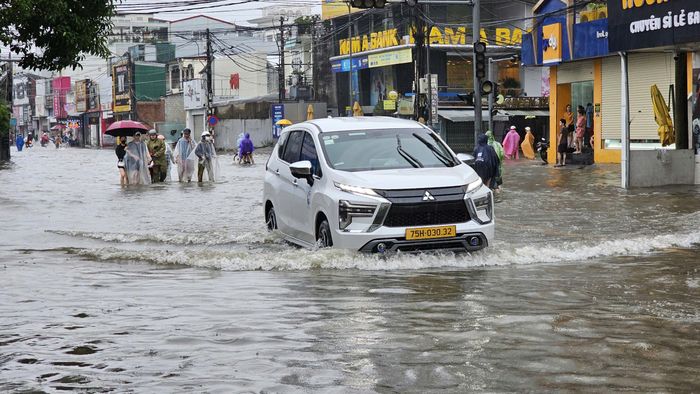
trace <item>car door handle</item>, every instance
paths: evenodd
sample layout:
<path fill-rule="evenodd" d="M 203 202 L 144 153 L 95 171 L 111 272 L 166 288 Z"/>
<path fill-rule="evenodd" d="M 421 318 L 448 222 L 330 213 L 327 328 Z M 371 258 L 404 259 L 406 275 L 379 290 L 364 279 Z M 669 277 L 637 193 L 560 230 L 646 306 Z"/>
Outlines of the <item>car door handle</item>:
<path fill-rule="evenodd" d="M 279 176 L 280 174 L 280 170 L 278 169 L 277 168 L 274 172 L 275 175 Z"/>
<path fill-rule="evenodd" d="M 294 186 L 298 186 L 298 180 L 296 179 L 294 179 L 292 183 L 293 183 Z"/>

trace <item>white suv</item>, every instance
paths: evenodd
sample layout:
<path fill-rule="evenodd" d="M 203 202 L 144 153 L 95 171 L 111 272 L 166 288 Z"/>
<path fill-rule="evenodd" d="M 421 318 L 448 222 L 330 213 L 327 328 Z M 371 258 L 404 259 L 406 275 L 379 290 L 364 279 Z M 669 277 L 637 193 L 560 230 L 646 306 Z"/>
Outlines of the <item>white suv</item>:
<path fill-rule="evenodd" d="M 266 164 L 264 192 L 264 212 L 268 229 L 279 231 L 287 241 L 306 247 L 333 247 L 378 253 L 394 251 L 417 251 L 433 249 L 478 250 L 487 247 L 494 237 L 493 197 L 491 192 L 472 169 L 463 162 L 469 156 L 455 155 L 433 131 L 417 122 L 384 117 L 345 117 L 313 120 L 286 127 Z"/>

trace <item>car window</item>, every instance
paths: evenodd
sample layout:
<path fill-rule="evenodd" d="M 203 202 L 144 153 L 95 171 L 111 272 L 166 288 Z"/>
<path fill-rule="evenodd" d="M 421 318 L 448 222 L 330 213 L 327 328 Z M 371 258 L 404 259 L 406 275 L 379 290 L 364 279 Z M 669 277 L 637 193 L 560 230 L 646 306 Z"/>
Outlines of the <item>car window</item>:
<path fill-rule="evenodd" d="M 282 160 L 290 164 L 299 161 L 300 153 L 304 134 L 303 131 L 296 130 L 298 131 L 292 131 L 287 139 Z"/>
<path fill-rule="evenodd" d="M 282 133 L 282 134 L 279 138 L 278 143 L 277 154 L 280 159 L 284 158 L 283 157 L 286 142 L 290 133 Z"/>
<path fill-rule="evenodd" d="M 345 171 L 365 171 L 413 168 L 423 167 L 428 168 L 451 167 L 460 164 L 447 147 L 443 144 L 435 134 L 425 129 L 398 129 L 394 130 L 360 130 L 324 133 L 320 135 L 321 145 L 328 164 L 332 168 Z"/>
<path fill-rule="evenodd" d="M 312 174 L 316 175 L 320 177 L 321 175 L 319 163 L 316 149 L 314 141 L 312 135 L 306 131 L 304 138 L 301 150 L 300 160 L 308 160 L 312 165 Z"/>

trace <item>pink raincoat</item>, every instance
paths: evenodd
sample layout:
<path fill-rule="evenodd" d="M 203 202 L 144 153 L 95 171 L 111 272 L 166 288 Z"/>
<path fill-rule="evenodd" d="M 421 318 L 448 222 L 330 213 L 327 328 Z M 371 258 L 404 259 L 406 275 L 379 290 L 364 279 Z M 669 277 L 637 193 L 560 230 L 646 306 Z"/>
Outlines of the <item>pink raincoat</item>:
<path fill-rule="evenodd" d="M 506 157 L 510 157 L 514 155 L 516 159 L 519 159 L 519 155 L 520 137 L 518 133 L 514 130 L 510 130 L 505 137 L 503 141 L 503 146 L 506 156 Z"/>

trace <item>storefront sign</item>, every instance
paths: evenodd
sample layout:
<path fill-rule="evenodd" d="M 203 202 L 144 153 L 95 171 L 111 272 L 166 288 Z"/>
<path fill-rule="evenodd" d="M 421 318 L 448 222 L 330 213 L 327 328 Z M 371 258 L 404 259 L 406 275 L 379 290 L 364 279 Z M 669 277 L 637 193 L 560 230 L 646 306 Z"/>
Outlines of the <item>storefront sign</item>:
<path fill-rule="evenodd" d="M 389 100 L 391 99 L 387 100 L 383 100 L 383 109 L 386 111 L 395 111 L 396 109 L 396 101 L 394 100 Z"/>
<path fill-rule="evenodd" d="M 64 77 L 57 77 L 52 80 L 53 98 L 52 104 L 53 104 L 54 117 L 58 119 L 64 119 L 68 116 L 65 109 L 66 99 L 66 94 L 70 91 L 71 83 L 71 78 L 66 76 Z"/>
<path fill-rule="evenodd" d="M 130 87 L 131 81 L 131 75 L 128 64 L 129 63 L 123 62 L 113 66 L 113 88 L 114 106 L 113 110 L 115 113 L 126 112 L 131 112 L 131 91 Z"/>
<path fill-rule="evenodd" d="M 326 20 L 341 16 L 347 16 L 349 12 L 353 13 L 363 11 L 363 9 L 353 8 L 351 7 L 348 11 L 348 6 L 346 0 L 322 0 L 321 12 L 323 20 Z"/>
<path fill-rule="evenodd" d="M 346 72 L 350 70 L 350 59 L 345 59 L 332 62 L 331 66 L 334 73 L 341 72 Z M 365 69 L 369 67 L 368 60 L 367 56 L 352 57 L 353 72 L 361 69 Z"/>
<path fill-rule="evenodd" d="M 393 47 L 403 44 L 414 44 L 416 30 L 412 27 L 409 33 L 405 33 L 408 37 L 407 43 L 403 36 L 396 28 L 353 37 L 352 40 L 352 53 L 360 53 L 366 51 Z M 427 27 L 424 32 L 431 45 L 467 45 L 472 38 L 467 36 L 468 30 L 464 27 L 436 27 L 431 28 L 429 36 Z M 498 27 L 493 29 L 480 29 L 480 39 L 488 44 L 494 44 L 500 46 L 506 46 L 510 45 L 519 46 L 522 41 L 522 30 L 515 28 Z M 346 38 L 339 40 L 340 55 L 346 55 L 350 53 L 350 41 Z"/>
<path fill-rule="evenodd" d="M 79 113 L 84 113 L 87 109 L 87 80 L 80 80 L 75 82 L 74 90 L 76 111 Z"/>
<path fill-rule="evenodd" d="M 700 3 L 696 0 L 608 0 L 609 28 L 609 45 L 611 51 L 623 51 L 635 49 L 658 47 L 700 41 Z"/>
<path fill-rule="evenodd" d="M 431 104 L 430 108 L 431 110 L 431 121 L 432 125 L 437 125 L 440 123 L 438 113 L 439 102 L 438 85 L 438 74 L 430 74 L 431 82 L 430 90 L 431 90 L 430 94 Z"/>
<path fill-rule="evenodd" d="M 100 103 L 98 84 L 95 81 L 87 80 L 87 95 L 88 93 L 87 102 L 87 111 L 92 112 L 101 110 Z"/>
<path fill-rule="evenodd" d="M 13 105 L 19 106 L 24 105 L 29 105 L 30 101 L 29 94 L 29 81 L 27 77 L 21 77 L 23 76 L 14 78 L 13 85 L 14 94 L 13 95 Z"/>
<path fill-rule="evenodd" d="M 576 24 L 573 26 L 574 44 L 574 59 L 579 59 L 605 56 L 609 54 L 608 43 L 608 19 L 599 19 L 589 22 Z"/>
<path fill-rule="evenodd" d="M 542 27 L 543 37 L 542 43 L 543 51 L 543 64 L 547 64 L 558 63 L 562 61 L 562 27 L 560 23 L 553 23 L 555 24 L 545 25 Z"/>
<path fill-rule="evenodd" d="M 192 79 L 194 80 L 187 81 L 183 83 L 183 91 L 184 109 L 187 110 L 195 109 L 204 108 L 206 103 L 205 96 L 204 85 L 204 81 L 201 79 Z"/>
<path fill-rule="evenodd" d="M 272 138 L 279 138 L 282 132 L 283 126 L 277 125 L 277 122 L 284 119 L 284 104 L 272 104 L 271 107 L 272 131 Z"/>
<path fill-rule="evenodd" d="M 399 50 L 393 51 L 376 54 L 372 54 L 368 56 L 368 63 L 370 68 L 389 66 L 399 64 L 408 63 L 412 62 L 412 48 L 406 48 Z"/>

